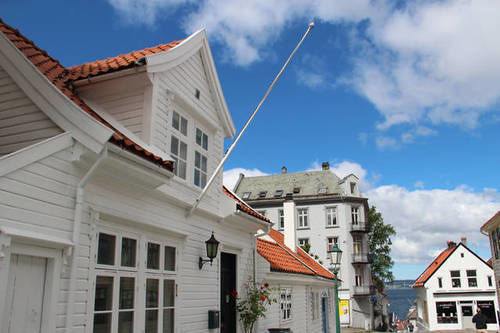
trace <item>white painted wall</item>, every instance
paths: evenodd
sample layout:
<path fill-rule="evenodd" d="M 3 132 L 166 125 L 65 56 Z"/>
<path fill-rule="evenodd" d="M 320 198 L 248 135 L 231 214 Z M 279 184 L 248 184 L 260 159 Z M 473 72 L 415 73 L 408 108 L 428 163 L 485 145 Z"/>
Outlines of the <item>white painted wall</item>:
<path fill-rule="evenodd" d="M 54 136 L 63 132 L 26 96 L 26 95 L 5 71 L 0 66 L 0 156 L 7 154 Z"/>

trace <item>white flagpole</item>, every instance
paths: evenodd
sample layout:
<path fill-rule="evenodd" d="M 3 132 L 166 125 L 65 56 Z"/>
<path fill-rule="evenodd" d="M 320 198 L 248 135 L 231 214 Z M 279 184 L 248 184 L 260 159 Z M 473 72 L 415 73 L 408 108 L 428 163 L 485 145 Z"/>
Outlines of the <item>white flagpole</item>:
<path fill-rule="evenodd" d="M 261 107 L 276 83 L 303 42 L 307 36 L 314 27 L 314 22 L 311 22 L 309 25 L 307 30 L 283 66 L 269 87 L 243 128 L 222 159 L 214 172 L 193 205 L 187 213 L 187 218 L 192 214 L 199 204 L 204 195 L 206 194 L 207 190 L 215 178 L 222 168 L 228 158 L 234 149 L 236 145 L 258 111 Z"/>

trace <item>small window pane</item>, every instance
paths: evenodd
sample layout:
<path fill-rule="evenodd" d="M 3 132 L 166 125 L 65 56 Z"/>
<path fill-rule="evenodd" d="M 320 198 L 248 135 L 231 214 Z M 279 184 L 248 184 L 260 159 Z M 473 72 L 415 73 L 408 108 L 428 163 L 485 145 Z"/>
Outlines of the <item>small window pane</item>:
<path fill-rule="evenodd" d="M 94 314 L 94 322 L 93 333 L 110 333 L 111 331 L 111 313 L 102 313 L 98 314 Z"/>
<path fill-rule="evenodd" d="M 120 277 L 120 298 L 119 305 L 120 309 L 133 309 L 134 307 L 134 299 L 135 283 L 134 278 L 130 277 Z"/>
<path fill-rule="evenodd" d="M 134 313 L 130 311 L 126 312 L 120 312 L 119 314 L 118 327 L 118 333 L 133 333 L 134 321 Z"/>
<path fill-rule="evenodd" d="M 207 170 L 207 158 L 204 156 L 202 156 L 201 163 L 202 161 L 201 166 L 201 170 L 204 172 L 208 171 Z"/>
<path fill-rule="evenodd" d="M 179 152 L 178 148 L 179 144 L 179 140 L 174 136 L 172 136 L 171 139 L 171 153 L 177 156 L 179 155 Z"/>
<path fill-rule="evenodd" d="M 126 237 L 122 238 L 121 260 L 121 266 L 130 267 L 135 267 L 136 265 L 136 246 L 137 242 L 135 239 L 125 238 Z"/>
<path fill-rule="evenodd" d="M 163 333 L 173 333 L 174 331 L 174 309 L 165 309 L 163 313 Z"/>
<path fill-rule="evenodd" d="M 160 245 L 158 244 L 152 243 L 148 243 L 147 258 L 147 268 L 150 269 L 159 269 L 160 267 Z"/>
<path fill-rule="evenodd" d="M 181 141 L 180 144 L 180 148 L 179 157 L 184 160 L 186 160 L 187 156 L 187 144 Z"/>
<path fill-rule="evenodd" d="M 115 249 L 116 238 L 115 236 L 103 233 L 99 233 L 98 254 L 97 263 L 105 265 L 114 265 Z"/>
<path fill-rule="evenodd" d="M 175 281 L 173 280 L 164 280 L 164 302 L 163 306 L 166 307 L 173 307 L 175 302 Z"/>
<path fill-rule="evenodd" d="M 181 160 L 178 163 L 178 176 L 183 179 L 186 179 L 186 162 Z"/>
<path fill-rule="evenodd" d="M 146 308 L 154 308 L 158 307 L 159 289 L 159 280 L 157 279 L 147 279 L 146 284 Z"/>
<path fill-rule="evenodd" d="M 199 152 L 195 151 L 195 166 L 196 168 L 200 168 L 201 164 L 201 154 Z"/>
<path fill-rule="evenodd" d="M 196 143 L 201 146 L 202 144 L 202 131 L 200 129 L 196 128 Z"/>
<path fill-rule="evenodd" d="M 165 246 L 164 268 L 164 270 L 171 271 L 175 271 L 176 259 L 176 251 L 175 247 Z"/>
<path fill-rule="evenodd" d="M 180 117 L 178 113 L 174 111 L 173 110 L 172 121 L 172 127 L 178 130 L 179 130 L 179 123 Z"/>
<path fill-rule="evenodd" d="M 94 311 L 104 311 L 112 309 L 113 291 L 113 277 L 97 276 L 96 281 L 95 302 Z"/>
<path fill-rule="evenodd" d="M 202 173 L 201 176 L 201 182 L 200 187 L 203 188 L 205 187 L 207 179 L 206 174 Z"/>
<path fill-rule="evenodd" d="M 203 139 L 202 143 L 203 142 L 202 146 L 206 151 L 208 148 L 208 136 L 205 134 L 203 134 Z"/>
<path fill-rule="evenodd" d="M 158 310 L 147 310 L 146 312 L 145 329 L 145 333 L 157 333 L 158 331 Z"/>
<path fill-rule="evenodd" d="M 182 134 L 187 135 L 187 119 L 183 117 L 181 117 L 181 125 L 180 130 Z"/>
<path fill-rule="evenodd" d="M 194 172 L 194 183 L 196 186 L 200 186 L 200 171 L 195 169 Z"/>

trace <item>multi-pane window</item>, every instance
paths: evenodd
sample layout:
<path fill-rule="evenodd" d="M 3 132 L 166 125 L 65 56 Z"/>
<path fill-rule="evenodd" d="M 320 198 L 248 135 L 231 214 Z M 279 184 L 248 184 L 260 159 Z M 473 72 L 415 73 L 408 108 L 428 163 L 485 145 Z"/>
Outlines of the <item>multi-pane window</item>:
<path fill-rule="evenodd" d="M 306 228 L 309 226 L 308 215 L 308 209 L 306 208 L 301 208 L 297 210 L 298 214 L 298 228 Z"/>
<path fill-rule="evenodd" d="M 460 272 L 459 270 L 452 270 L 454 271 L 450 271 L 450 274 L 452 283 L 452 287 L 455 288 L 459 288 L 461 287 Z"/>
<path fill-rule="evenodd" d="M 336 226 L 337 224 L 337 214 L 336 207 L 327 207 L 326 210 L 326 226 L 329 227 Z"/>
<path fill-rule="evenodd" d="M 351 207 L 351 210 L 352 224 L 357 225 L 359 222 L 359 208 L 357 207 Z"/>
<path fill-rule="evenodd" d="M 327 237 L 327 251 L 331 250 L 332 249 L 334 245 L 338 245 L 338 237 Z"/>
<path fill-rule="evenodd" d="M 185 136 L 187 136 L 187 134 L 188 120 L 185 118 L 179 115 L 179 113 L 175 111 L 173 111 L 172 116 L 172 127 L 181 133 Z"/>
<path fill-rule="evenodd" d="M 93 328 L 93 333 L 130 333 L 134 332 L 137 310 L 137 297 L 144 297 L 145 303 L 145 315 L 144 332 L 165 333 L 174 333 L 176 253 L 176 248 L 161 242 L 147 241 L 143 243 L 136 238 L 104 232 L 99 232 L 97 239 L 97 248 L 95 274 L 95 286 Z M 140 260 L 146 264 L 142 269 L 139 264 Z M 139 247 L 145 249 L 140 257 Z"/>
<path fill-rule="evenodd" d="M 309 239 L 307 238 L 299 238 L 298 241 L 300 247 L 305 246 L 307 244 L 309 244 Z"/>
<path fill-rule="evenodd" d="M 356 267 L 355 270 L 355 286 L 362 286 L 363 284 L 363 269 L 360 267 Z"/>
<path fill-rule="evenodd" d="M 198 128 L 196 128 L 195 139 L 197 145 L 201 147 L 205 150 L 208 150 L 208 136 L 203 131 Z"/>
<path fill-rule="evenodd" d="M 358 254 L 358 255 L 362 253 L 362 241 L 361 237 L 357 236 L 356 236 L 354 237 L 353 238 L 353 254 Z"/>
<path fill-rule="evenodd" d="M 477 287 L 477 281 L 476 270 L 466 270 L 466 273 L 468 282 L 468 286 L 471 287 Z"/>
<path fill-rule="evenodd" d="M 172 134 L 171 137 L 170 151 L 175 163 L 174 173 L 182 179 L 186 179 L 187 153 L 187 143 L 180 138 L 188 136 L 187 135 L 188 120 L 180 115 L 175 111 L 173 111 L 172 116 L 172 127 L 178 132 L 175 132 L 176 135 Z"/>
<path fill-rule="evenodd" d="M 204 188 L 206 184 L 207 178 L 207 157 L 199 152 L 195 150 L 195 156 L 194 177 L 194 184 L 199 187 Z"/>
<path fill-rule="evenodd" d="M 283 209 L 279 209 L 278 212 L 278 229 L 280 230 L 284 229 L 284 211 Z"/>
<path fill-rule="evenodd" d="M 281 288 L 280 291 L 280 303 L 281 319 L 284 320 L 288 320 L 292 318 L 292 289 L 290 288 Z"/>
<path fill-rule="evenodd" d="M 356 184 L 355 182 L 351 182 L 350 184 L 351 194 L 355 194 L 356 190 Z"/>

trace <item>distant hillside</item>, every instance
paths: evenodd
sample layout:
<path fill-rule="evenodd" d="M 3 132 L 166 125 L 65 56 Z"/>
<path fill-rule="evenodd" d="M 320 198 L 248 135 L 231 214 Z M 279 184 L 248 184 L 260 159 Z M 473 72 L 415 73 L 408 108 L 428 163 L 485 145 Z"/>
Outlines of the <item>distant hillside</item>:
<path fill-rule="evenodd" d="M 395 280 L 392 282 L 386 282 L 385 285 L 386 289 L 400 289 L 411 288 L 411 287 L 415 281 L 416 280 Z"/>

